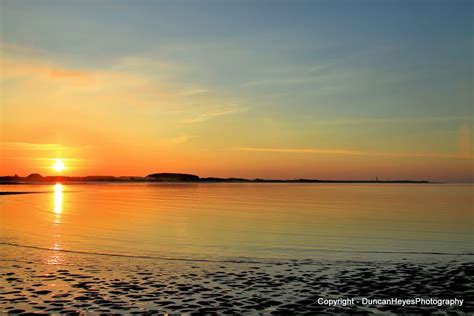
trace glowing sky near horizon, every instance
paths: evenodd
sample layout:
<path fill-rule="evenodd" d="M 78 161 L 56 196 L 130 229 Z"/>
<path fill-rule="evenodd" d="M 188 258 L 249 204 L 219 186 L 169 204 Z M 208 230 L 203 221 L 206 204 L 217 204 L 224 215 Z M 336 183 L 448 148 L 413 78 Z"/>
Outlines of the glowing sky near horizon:
<path fill-rule="evenodd" d="M 262 178 L 389 179 L 421 179 L 448 181 L 473 181 L 473 167 L 473 11 L 473 1 L 264 1 L 120 1 L 90 1 L 0 0 L 1 32 L 0 175 L 51 174 L 51 166 L 59 159 L 64 163 L 66 175 L 144 175 L 154 172 L 184 172 L 207 176 Z"/>

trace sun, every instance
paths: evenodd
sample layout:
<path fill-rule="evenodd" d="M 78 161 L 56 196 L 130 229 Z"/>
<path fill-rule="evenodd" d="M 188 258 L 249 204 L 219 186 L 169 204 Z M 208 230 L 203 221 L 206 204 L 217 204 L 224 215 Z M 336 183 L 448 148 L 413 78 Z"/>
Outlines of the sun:
<path fill-rule="evenodd" d="M 51 168 L 57 172 L 61 172 L 62 171 L 66 168 L 62 159 L 56 159 L 55 163 Z"/>

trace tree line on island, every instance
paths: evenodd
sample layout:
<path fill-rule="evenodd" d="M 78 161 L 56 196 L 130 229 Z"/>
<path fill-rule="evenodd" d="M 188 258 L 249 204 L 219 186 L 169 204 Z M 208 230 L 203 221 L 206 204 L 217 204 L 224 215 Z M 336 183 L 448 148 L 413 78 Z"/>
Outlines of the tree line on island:
<path fill-rule="evenodd" d="M 71 182 L 180 182 L 203 183 L 430 183 L 429 181 L 423 180 L 378 180 L 378 178 L 375 180 L 332 180 L 310 179 L 290 179 L 286 180 L 278 179 L 261 179 L 229 178 L 207 177 L 202 178 L 196 175 L 180 173 L 154 173 L 143 177 L 137 176 L 85 176 L 81 177 L 63 176 L 43 176 L 37 173 L 33 173 L 25 177 L 21 177 L 17 175 L 11 176 L 0 176 L 0 184 L 42 183 Z"/>

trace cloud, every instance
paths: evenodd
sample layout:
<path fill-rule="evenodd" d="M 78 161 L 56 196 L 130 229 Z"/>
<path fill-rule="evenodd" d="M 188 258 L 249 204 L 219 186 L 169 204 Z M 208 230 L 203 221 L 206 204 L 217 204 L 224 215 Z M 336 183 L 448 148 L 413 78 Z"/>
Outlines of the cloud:
<path fill-rule="evenodd" d="M 467 157 L 472 156 L 472 151 L 471 132 L 471 128 L 467 121 L 467 120 L 462 123 L 462 124 L 459 129 L 459 143 L 460 155 L 463 156 Z"/>
<path fill-rule="evenodd" d="M 411 122 L 436 122 L 449 121 L 468 120 L 473 119 L 472 117 L 460 116 L 442 116 L 420 117 L 413 116 L 411 117 L 363 117 L 349 118 L 331 119 L 327 119 L 314 121 L 311 123 L 319 125 L 347 125 L 356 124 L 379 123 L 384 123 Z"/>
<path fill-rule="evenodd" d="M 30 55 L 34 54 L 36 55 L 40 55 L 44 54 L 44 51 L 32 47 L 27 45 L 18 44 L 18 43 L 7 42 L 0 40 L 0 54 L 3 55 L 9 54 L 22 55 Z"/>
<path fill-rule="evenodd" d="M 79 96 L 92 96 L 107 100 L 107 99 L 128 98 L 134 100 L 141 99 L 135 103 L 143 103 L 157 97 L 169 96 L 173 94 L 178 95 L 175 91 L 187 89 L 180 86 L 178 76 L 181 72 L 182 67 L 156 59 L 137 56 L 127 56 L 112 60 L 109 65 L 93 68 L 81 67 L 61 62 L 31 48 L 16 45 L 0 41 L 0 51 L 2 67 L 0 74 L 0 80 L 10 83 L 4 91 L 14 91 L 16 95 L 25 95 L 16 91 L 37 91 L 43 95 L 47 93 L 51 95 L 67 94 L 70 99 Z"/>
<path fill-rule="evenodd" d="M 250 81 L 243 84 L 243 86 L 252 86 L 271 85 L 281 85 L 298 84 L 310 81 L 314 79 L 315 78 L 307 77 L 302 77 L 298 78 L 279 78 L 265 79 Z"/>
<path fill-rule="evenodd" d="M 18 142 L 2 142 L 1 144 L 3 149 L 20 150 L 32 150 L 36 151 L 49 150 L 57 150 L 62 149 L 65 147 L 60 144 L 47 143 L 45 144 L 38 143 Z"/>
<path fill-rule="evenodd" d="M 76 74 L 72 77 L 83 77 L 81 78 L 88 76 L 83 72 L 75 71 L 59 67 L 51 63 L 45 61 L 29 60 L 24 60 L 16 58 L 2 57 L 2 78 L 9 79 L 9 78 L 34 77 L 42 77 L 46 79 L 51 78 L 55 78 L 68 77 L 67 75 L 68 73 L 70 78 L 72 73 Z"/>
<path fill-rule="evenodd" d="M 416 157 L 437 158 L 460 159 L 473 159 L 474 157 L 471 153 L 467 154 L 451 153 L 420 152 L 382 152 L 364 151 L 348 149 L 336 149 L 314 148 L 281 148 L 259 147 L 238 147 L 232 149 L 237 151 L 260 152 L 289 153 L 302 154 L 319 154 L 342 155 L 378 156 L 403 157 Z"/>
<path fill-rule="evenodd" d="M 0 150 L 3 152 L 9 152 L 11 156 L 21 155 L 17 158 L 22 159 L 29 159 L 29 158 L 22 158 L 21 154 L 22 155 L 31 155 L 35 157 L 40 156 L 47 155 L 53 156 L 60 155 L 64 156 L 77 155 L 81 151 L 86 149 L 90 146 L 69 146 L 61 144 L 53 143 L 41 143 L 19 142 L 0 142 Z M 45 160 L 51 158 L 44 158 Z M 37 158 L 30 158 L 33 159 Z"/>
<path fill-rule="evenodd" d="M 243 87 L 260 86 L 285 85 L 295 85 L 309 83 L 316 83 L 321 87 L 332 87 L 339 84 L 343 81 L 352 78 L 357 75 L 358 76 L 362 75 L 362 71 L 356 72 L 354 69 L 337 67 L 337 66 L 329 64 L 322 65 L 309 66 L 301 67 L 297 67 L 293 69 L 286 69 L 275 71 L 267 75 L 267 78 L 263 78 L 246 82 L 242 84 Z"/>
<path fill-rule="evenodd" d="M 279 148 L 257 147 L 238 147 L 233 150 L 243 151 L 266 152 L 290 153 L 300 153 L 323 154 L 332 154 L 353 155 L 360 155 L 364 152 L 359 151 L 340 149 L 332 149 L 310 148 Z"/>
<path fill-rule="evenodd" d="M 194 137 L 187 135 L 181 135 L 170 139 L 170 142 L 173 144 L 182 144 L 187 142 Z"/>
<path fill-rule="evenodd" d="M 48 161 L 54 161 L 58 159 L 57 157 L 52 157 L 54 158 L 48 157 L 12 157 L 12 158 L 25 160 L 29 160 Z M 90 159 L 70 158 L 61 158 L 63 157 L 59 158 L 63 161 L 68 162 L 80 162 L 93 161 Z"/>
<path fill-rule="evenodd" d="M 209 92 L 210 91 L 206 89 L 202 89 L 198 88 L 196 89 L 192 89 L 181 91 L 179 94 L 183 96 L 192 96 L 200 94 L 204 94 Z"/>
<path fill-rule="evenodd" d="M 212 118 L 233 114 L 246 110 L 235 105 L 225 109 L 223 109 L 210 112 L 202 113 L 197 116 L 193 118 L 189 118 L 182 121 L 184 123 L 196 123 L 206 121 Z"/>
<path fill-rule="evenodd" d="M 113 61 L 112 68 L 115 70 L 129 72 L 135 72 L 137 71 L 141 73 L 145 72 L 149 73 L 151 72 L 156 75 L 156 73 L 165 74 L 167 75 L 172 74 L 181 73 L 189 68 L 181 64 L 174 63 L 160 59 L 136 55 L 138 56 L 123 56 Z"/>
<path fill-rule="evenodd" d="M 55 68 L 51 69 L 49 73 L 51 77 L 56 78 L 87 78 L 88 74 L 87 74 L 84 72 L 75 70 L 57 69 L 53 69 Z"/>
<path fill-rule="evenodd" d="M 58 91 L 58 84 L 65 88 L 70 88 L 77 92 L 77 88 L 101 88 L 105 86 L 113 80 L 124 79 L 123 75 L 117 72 L 82 69 L 66 66 L 44 59 L 32 57 L 28 58 L 17 57 L 6 55 L 2 53 L 1 61 L 2 63 L 2 71 L 0 74 L 0 80 L 10 80 L 21 89 L 29 89 L 36 87 L 50 87 Z"/>
<path fill-rule="evenodd" d="M 114 59 L 99 67 L 81 67 L 76 64 L 69 64 L 46 55 L 30 50 L 26 47 L 17 48 L 13 45 L 3 45 L 0 49 L 2 68 L 0 75 L 0 82 L 8 83 L 4 89 L 4 105 L 9 106 L 20 104 L 26 107 L 33 104 L 37 106 L 53 107 L 60 104 L 76 104 L 84 107 L 101 105 L 99 106 L 127 107 L 145 109 L 158 108 L 165 111 L 189 110 L 190 102 L 194 108 L 209 112 L 185 121 L 194 122 L 203 121 L 215 116 L 224 115 L 228 112 L 236 112 L 236 109 L 213 110 L 212 104 L 226 104 L 235 102 L 219 95 L 219 90 L 212 94 L 198 82 L 190 82 L 188 72 L 192 67 L 145 56 L 125 56 Z"/>

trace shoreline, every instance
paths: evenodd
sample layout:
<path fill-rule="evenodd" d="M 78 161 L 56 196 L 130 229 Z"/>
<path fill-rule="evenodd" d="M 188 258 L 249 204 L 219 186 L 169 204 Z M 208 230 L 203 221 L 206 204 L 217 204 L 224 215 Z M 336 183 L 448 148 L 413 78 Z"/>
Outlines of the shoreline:
<path fill-rule="evenodd" d="M 318 264 L 319 260 L 314 258 L 304 257 L 306 258 L 292 257 L 252 257 L 248 256 L 234 257 L 219 257 L 214 259 L 203 257 L 192 258 L 192 256 L 179 257 L 175 257 L 159 255 L 133 254 L 125 253 L 103 252 L 86 251 L 82 250 L 58 249 L 44 247 L 31 245 L 24 245 L 6 242 L 0 242 L 0 246 L 15 247 L 26 249 L 32 249 L 46 251 L 61 252 L 82 255 L 114 257 L 130 258 L 135 259 L 160 260 L 173 261 L 198 262 L 245 264 L 280 264 L 283 262 L 290 262 L 302 265 L 307 265 Z M 431 251 L 418 252 L 416 251 L 408 251 L 358 250 L 318 249 L 314 249 L 319 253 L 324 253 L 361 255 L 406 256 L 421 256 L 433 258 L 439 256 L 454 259 L 461 261 L 465 258 L 473 257 L 474 253 L 470 252 L 466 253 L 454 253 Z M 348 259 L 338 259 L 337 260 L 345 261 Z M 359 261 L 359 259 L 353 259 Z"/>
<path fill-rule="evenodd" d="M 411 180 L 378 181 L 366 180 L 247 180 L 243 181 L 225 180 L 225 179 L 217 181 L 212 180 L 186 181 L 145 181 L 137 180 L 139 181 L 127 180 L 89 180 L 91 181 L 83 180 L 69 180 L 59 179 L 52 181 L 0 181 L 0 185 L 13 185 L 54 184 L 59 182 L 65 184 L 71 184 L 73 183 L 82 184 L 119 183 L 123 183 L 128 184 L 135 183 L 154 184 L 158 183 L 197 184 L 202 183 L 206 184 L 219 183 L 281 183 L 293 184 L 291 183 L 300 184 L 308 183 L 319 184 L 448 184 L 445 182 L 435 182 L 420 180 L 421 181 Z"/>

